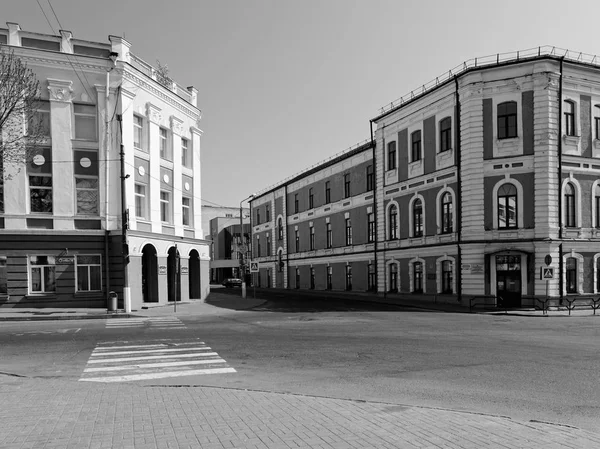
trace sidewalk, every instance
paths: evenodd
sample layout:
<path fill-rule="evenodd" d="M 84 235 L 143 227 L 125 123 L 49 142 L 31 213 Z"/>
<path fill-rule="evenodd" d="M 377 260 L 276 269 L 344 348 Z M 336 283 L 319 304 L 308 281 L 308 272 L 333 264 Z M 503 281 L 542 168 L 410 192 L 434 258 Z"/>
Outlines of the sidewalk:
<path fill-rule="evenodd" d="M 130 384 L 93 384 L 55 379 L 37 379 L 0 377 L 0 447 L 7 449 L 51 448 L 72 449 L 132 448 L 275 449 L 306 448 L 332 449 L 371 448 L 451 448 L 476 449 L 483 448 L 600 448 L 600 434 L 571 427 L 535 422 L 520 422 L 504 417 L 412 406 L 220 388 L 182 386 L 175 388 Z"/>

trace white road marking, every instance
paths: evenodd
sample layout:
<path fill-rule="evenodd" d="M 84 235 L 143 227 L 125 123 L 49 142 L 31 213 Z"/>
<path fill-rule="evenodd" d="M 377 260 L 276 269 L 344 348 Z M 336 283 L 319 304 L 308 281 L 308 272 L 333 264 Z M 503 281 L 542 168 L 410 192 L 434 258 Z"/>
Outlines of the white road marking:
<path fill-rule="evenodd" d="M 176 377 L 196 375 L 232 373 L 237 372 L 232 368 L 217 368 L 213 369 L 209 369 L 189 370 L 183 371 L 163 372 L 147 374 L 128 375 L 120 376 L 114 376 L 90 378 L 83 378 L 79 381 L 102 382 L 108 383 L 111 382 L 120 382 L 138 380 L 149 380 L 154 379 Z"/>
<path fill-rule="evenodd" d="M 114 346 L 97 346 L 93 351 L 111 350 L 122 349 L 141 348 L 164 347 L 174 346 L 197 345 L 203 345 L 206 343 L 199 341 L 192 341 L 194 342 L 172 343 L 167 344 L 163 343 L 143 345 Z"/>
<path fill-rule="evenodd" d="M 147 325 L 153 328 L 186 328 L 185 324 L 180 321 L 178 317 L 136 317 L 132 318 L 122 318 L 111 320 L 107 320 L 106 325 L 107 328 L 143 327 L 147 326 Z"/>
<path fill-rule="evenodd" d="M 154 353 L 173 352 L 177 352 L 188 351 L 192 348 L 166 348 L 164 349 L 152 349 L 148 350 L 128 351 L 106 352 L 99 352 L 93 351 L 91 355 L 94 357 L 112 355 L 139 354 L 146 353 Z M 212 348 L 205 346 L 193 349 L 197 350 L 209 350 Z"/>
<path fill-rule="evenodd" d="M 132 357 L 125 358 L 103 359 L 99 359 L 89 360 L 88 364 L 100 363 L 113 362 L 130 361 L 135 360 L 152 360 L 183 357 L 181 358 L 199 357 L 218 356 L 217 352 L 207 352 L 203 353 L 181 354 L 158 356 L 154 356 Z"/>
<path fill-rule="evenodd" d="M 102 372 L 121 371 L 137 369 L 156 368 L 164 367 L 183 366 L 195 365 L 204 364 L 213 364 L 226 363 L 225 359 L 220 358 L 216 359 L 200 360 L 195 360 L 175 362 L 155 363 L 147 364 L 127 365 L 110 367 L 88 368 L 85 369 L 84 372 Z"/>

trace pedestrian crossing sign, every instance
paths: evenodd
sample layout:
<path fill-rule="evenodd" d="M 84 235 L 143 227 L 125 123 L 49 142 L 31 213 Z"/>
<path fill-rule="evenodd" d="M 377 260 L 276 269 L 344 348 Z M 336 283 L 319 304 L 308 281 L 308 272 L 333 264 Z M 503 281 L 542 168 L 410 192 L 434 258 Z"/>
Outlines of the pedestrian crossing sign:
<path fill-rule="evenodd" d="M 259 264 L 260 263 L 251 261 L 250 264 L 250 272 L 252 273 L 259 272 Z"/>
<path fill-rule="evenodd" d="M 540 279 L 545 280 L 549 280 L 554 278 L 554 268 L 548 267 L 542 267 L 540 271 L 541 271 L 540 275 Z"/>

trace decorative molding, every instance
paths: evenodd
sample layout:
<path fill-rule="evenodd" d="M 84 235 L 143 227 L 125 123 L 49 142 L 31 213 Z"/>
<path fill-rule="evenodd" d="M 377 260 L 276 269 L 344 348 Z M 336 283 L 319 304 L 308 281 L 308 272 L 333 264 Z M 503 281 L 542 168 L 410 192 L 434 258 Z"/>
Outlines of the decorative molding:
<path fill-rule="evenodd" d="M 171 116 L 170 118 L 171 124 L 171 129 L 174 134 L 181 136 L 183 133 L 183 121 L 175 116 Z"/>
<path fill-rule="evenodd" d="M 148 102 L 146 106 L 147 108 L 147 116 L 149 121 L 156 124 L 160 124 L 162 122 L 162 118 L 161 109 Z"/>
<path fill-rule="evenodd" d="M 72 86 L 72 81 L 54 79 L 48 78 L 48 89 L 50 93 L 50 101 L 56 101 L 70 103 L 72 100 L 73 91 Z"/>

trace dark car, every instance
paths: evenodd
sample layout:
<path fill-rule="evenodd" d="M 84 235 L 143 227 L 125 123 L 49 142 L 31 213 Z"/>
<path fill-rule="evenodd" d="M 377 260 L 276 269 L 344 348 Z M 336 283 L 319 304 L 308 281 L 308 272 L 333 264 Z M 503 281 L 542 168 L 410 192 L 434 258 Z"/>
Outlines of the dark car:
<path fill-rule="evenodd" d="M 222 285 L 228 288 L 235 287 L 241 287 L 242 285 L 242 280 L 237 278 L 226 278 L 222 283 Z"/>

